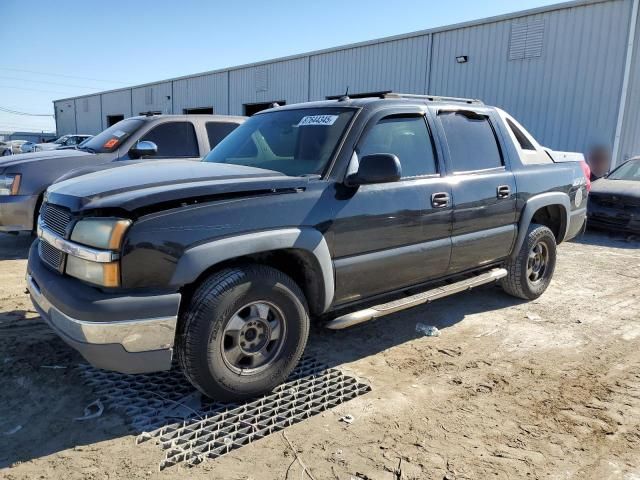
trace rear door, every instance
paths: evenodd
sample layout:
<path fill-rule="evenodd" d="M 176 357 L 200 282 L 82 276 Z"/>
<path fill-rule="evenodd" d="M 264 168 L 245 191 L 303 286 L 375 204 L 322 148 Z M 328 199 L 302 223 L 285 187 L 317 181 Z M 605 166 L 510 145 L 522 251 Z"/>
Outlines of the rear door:
<path fill-rule="evenodd" d="M 451 184 L 453 204 L 452 243 L 451 261 L 449 267 L 449 273 L 459 272 L 494 262 L 509 255 L 516 235 L 516 186 L 514 176 L 509 167 L 507 157 L 502 151 L 496 128 L 500 119 L 493 110 L 482 108 L 475 109 L 466 106 L 459 108 L 436 109 L 437 126 L 444 141 L 447 174 Z"/>
<path fill-rule="evenodd" d="M 402 169 L 402 177 L 400 181 L 383 184 L 363 185 L 342 199 L 330 231 L 334 237 L 334 246 L 336 285 L 335 303 L 344 303 L 416 284 L 446 273 L 449 264 L 451 215 L 450 190 L 442 171 L 430 131 L 422 111 L 408 109 L 404 112 L 392 111 L 380 112 L 369 121 L 358 143 L 349 171 L 357 170 L 357 159 L 369 154 L 390 153 L 398 156 Z M 437 193 L 441 199 L 433 206 L 430 199 Z"/>
<path fill-rule="evenodd" d="M 239 124 L 230 122 L 217 122 L 211 121 L 205 123 L 206 133 L 209 145 L 209 150 L 212 150 L 219 143 L 228 135 L 239 126 Z"/>

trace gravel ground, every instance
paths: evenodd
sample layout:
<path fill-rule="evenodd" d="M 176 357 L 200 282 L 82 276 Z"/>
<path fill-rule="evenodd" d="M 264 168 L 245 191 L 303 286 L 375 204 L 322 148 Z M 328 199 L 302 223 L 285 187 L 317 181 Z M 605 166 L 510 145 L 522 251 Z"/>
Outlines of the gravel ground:
<path fill-rule="evenodd" d="M 333 366 L 369 381 L 373 391 L 285 430 L 295 453 L 280 433 L 272 435 L 215 460 L 191 468 L 180 465 L 158 472 L 158 464 L 165 452 L 151 442 L 136 446 L 123 414 L 107 410 L 100 418 L 83 423 L 73 421 L 95 397 L 72 367 L 82 359 L 49 331 L 34 311 L 25 292 L 24 274 L 29 237 L 0 237 L 0 477 L 8 479 L 46 478 L 83 479 L 121 478 L 266 479 L 305 478 L 296 454 L 316 479 L 511 479 L 515 478 L 640 479 L 640 243 L 589 233 L 579 242 L 562 244 L 554 282 L 539 300 L 526 303 L 504 295 L 497 287 L 487 287 L 446 299 L 342 332 L 313 330 L 309 351 Z M 438 326 L 441 337 L 424 337 L 414 331 L 417 322 Z M 346 413 L 354 416 L 352 425 L 338 421 Z M 55 365 L 68 368 L 42 368 Z"/>

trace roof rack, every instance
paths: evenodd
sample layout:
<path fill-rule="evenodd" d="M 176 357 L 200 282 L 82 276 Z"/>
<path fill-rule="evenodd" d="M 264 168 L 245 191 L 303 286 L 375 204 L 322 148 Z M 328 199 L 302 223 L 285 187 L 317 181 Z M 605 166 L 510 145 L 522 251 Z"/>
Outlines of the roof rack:
<path fill-rule="evenodd" d="M 484 104 L 481 100 L 465 98 L 429 95 L 411 94 L 399 93 L 389 90 L 385 91 L 380 91 L 357 93 L 353 94 L 333 95 L 325 97 L 328 100 L 337 100 L 342 101 L 352 99 L 372 98 L 391 99 L 411 99 L 424 100 L 434 102 L 453 102 L 469 104 L 484 105 Z"/>
<path fill-rule="evenodd" d="M 435 102 L 455 102 L 469 104 L 473 104 L 484 105 L 483 101 L 476 99 L 462 98 L 458 97 L 436 96 L 430 95 L 408 94 L 392 92 L 385 92 L 381 98 L 396 98 L 419 99 Z"/>

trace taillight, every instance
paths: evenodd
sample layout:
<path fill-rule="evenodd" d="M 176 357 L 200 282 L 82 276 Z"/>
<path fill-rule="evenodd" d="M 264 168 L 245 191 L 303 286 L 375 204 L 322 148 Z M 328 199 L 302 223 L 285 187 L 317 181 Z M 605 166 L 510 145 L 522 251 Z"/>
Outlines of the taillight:
<path fill-rule="evenodd" d="M 587 192 L 590 192 L 591 188 L 591 182 L 590 178 L 591 172 L 590 168 L 586 161 L 583 160 L 580 162 L 586 182 L 586 188 Z"/>

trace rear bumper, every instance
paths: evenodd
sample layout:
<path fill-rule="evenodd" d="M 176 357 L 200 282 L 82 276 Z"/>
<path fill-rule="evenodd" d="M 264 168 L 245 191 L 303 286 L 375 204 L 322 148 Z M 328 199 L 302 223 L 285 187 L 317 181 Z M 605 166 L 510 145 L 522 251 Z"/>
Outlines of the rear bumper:
<path fill-rule="evenodd" d="M 33 304 L 42 317 L 63 340 L 75 349 L 90 363 L 96 367 L 126 373 L 145 373 L 170 369 L 171 365 L 180 295 L 176 293 L 140 295 L 108 294 L 74 279 L 57 274 L 42 264 L 37 254 L 37 244 L 30 252 L 27 276 L 27 285 Z"/>
<path fill-rule="evenodd" d="M 32 231 L 34 224 L 34 218 L 35 210 L 38 199 L 38 195 L 2 195 L 0 198 L 0 231 L 5 232 Z"/>

